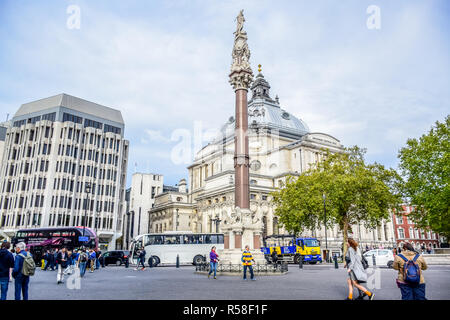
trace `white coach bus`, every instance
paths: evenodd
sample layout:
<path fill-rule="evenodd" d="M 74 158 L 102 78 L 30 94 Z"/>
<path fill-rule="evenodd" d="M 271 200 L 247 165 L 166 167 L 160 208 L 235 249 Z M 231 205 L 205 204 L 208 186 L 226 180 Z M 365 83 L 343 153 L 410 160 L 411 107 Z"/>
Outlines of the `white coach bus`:
<path fill-rule="evenodd" d="M 132 262 L 137 263 L 139 251 L 143 246 L 146 252 L 145 262 L 149 264 L 151 258 L 153 262 L 153 266 L 172 264 L 176 264 L 176 259 L 178 254 L 180 260 L 180 264 L 198 264 L 205 261 L 204 256 L 208 259 L 211 248 L 215 246 L 217 250 L 224 250 L 224 235 L 217 233 L 194 233 L 187 231 L 168 231 L 170 232 L 147 234 L 139 235 L 133 241 L 130 249 Z"/>

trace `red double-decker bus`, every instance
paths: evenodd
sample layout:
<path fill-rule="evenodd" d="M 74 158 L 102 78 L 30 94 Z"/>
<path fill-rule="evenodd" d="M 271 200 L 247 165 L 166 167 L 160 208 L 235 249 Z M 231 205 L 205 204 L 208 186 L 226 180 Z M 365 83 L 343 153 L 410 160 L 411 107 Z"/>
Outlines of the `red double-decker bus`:
<path fill-rule="evenodd" d="M 27 245 L 28 249 L 32 254 L 37 263 L 39 263 L 41 257 L 44 252 L 49 249 L 60 248 L 65 247 L 70 250 L 81 247 L 92 248 L 96 249 L 98 246 L 98 238 L 94 230 L 87 228 L 75 226 L 77 227 L 66 227 L 44 228 L 22 229 L 17 231 L 16 236 L 12 238 L 12 244 L 15 246 L 18 242 L 23 242 Z"/>

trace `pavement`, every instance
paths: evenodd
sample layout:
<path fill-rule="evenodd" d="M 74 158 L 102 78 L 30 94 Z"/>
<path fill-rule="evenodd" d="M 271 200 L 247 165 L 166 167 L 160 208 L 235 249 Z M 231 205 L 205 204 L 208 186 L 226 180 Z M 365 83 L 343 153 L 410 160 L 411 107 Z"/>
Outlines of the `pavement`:
<path fill-rule="evenodd" d="M 303 269 L 291 264 L 286 275 L 256 277 L 256 281 L 244 280 L 238 276 L 221 276 L 216 279 L 209 279 L 204 275 L 196 274 L 193 266 L 147 268 L 141 272 L 130 268 L 111 266 L 97 270 L 93 273 L 86 272 L 86 276 L 79 281 L 79 289 L 69 289 L 66 283 L 56 284 L 56 271 L 43 271 L 38 269 L 30 281 L 29 300 L 151 300 L 155 299 L 182 300 L 333 300 L 344 300 L 347 294 L 347 272 L 341 266 L 336 270 L 332 264 L 304 265 Z M 450 300 L 450 266 L 434 265 L 424 272 L 426 283 L 426 297 L 431 300 Z M 378 268 L 373 274 L 371 282 L 375 287 L 375 300 L 399 300 L 401 296 L 395 282 L 397 271 L 385 268 Z M 14 281 L 9 286 L 8 299 L 14 299 Z M 76 281 L 69 281 L 73 288 Z"/>

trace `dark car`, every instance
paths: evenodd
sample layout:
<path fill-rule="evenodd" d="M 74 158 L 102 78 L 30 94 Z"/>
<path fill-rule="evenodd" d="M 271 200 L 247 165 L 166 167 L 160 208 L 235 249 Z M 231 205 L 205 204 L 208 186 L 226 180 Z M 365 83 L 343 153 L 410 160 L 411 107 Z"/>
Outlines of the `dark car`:
<path fill-rule="evenodd" d="M 119 266 L 127 262 L 129 258 L 130 252 L 125 250 L 117 250 L 113 251 L 108 251 L 103 254 L 105 265 L 112 264 Z"/>

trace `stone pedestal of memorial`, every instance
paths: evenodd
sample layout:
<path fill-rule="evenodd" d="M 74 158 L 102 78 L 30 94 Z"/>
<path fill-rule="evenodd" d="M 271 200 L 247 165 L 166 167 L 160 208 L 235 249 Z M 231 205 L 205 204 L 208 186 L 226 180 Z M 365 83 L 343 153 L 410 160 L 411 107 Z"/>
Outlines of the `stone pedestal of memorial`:
<path fill-rule="evenodd" d="M 221 229 L 224 234 L 224 250 L 220 254 L 220 263 L 225 264 L 240 264 L 243 250 L 247 244 L 249 246 L 256 263 L 261 264 L 267 263 L 261 250 L 262 242 L 262 221 L 256 214 L 247 209 L 241 209 L 237 206 L 230 216 L 225 218 L 222 222 Z"/>

